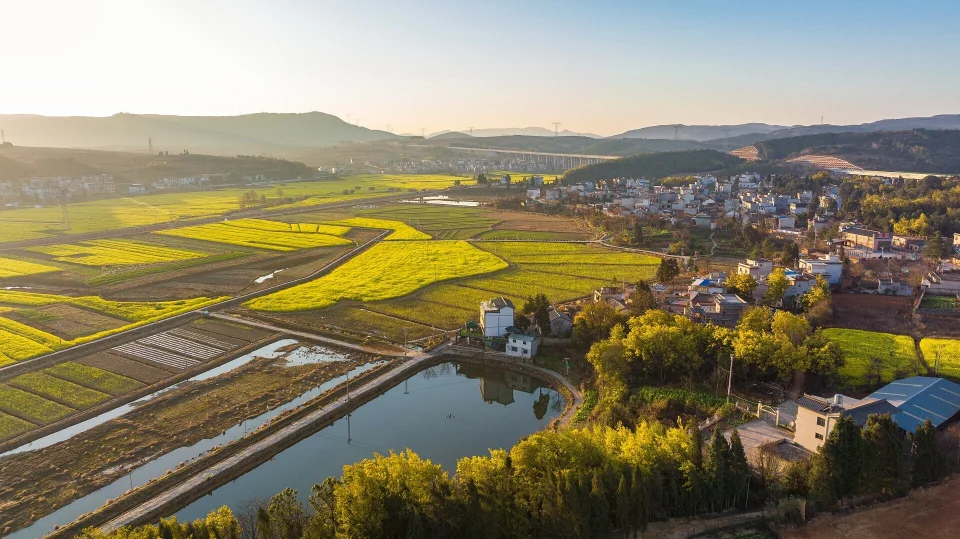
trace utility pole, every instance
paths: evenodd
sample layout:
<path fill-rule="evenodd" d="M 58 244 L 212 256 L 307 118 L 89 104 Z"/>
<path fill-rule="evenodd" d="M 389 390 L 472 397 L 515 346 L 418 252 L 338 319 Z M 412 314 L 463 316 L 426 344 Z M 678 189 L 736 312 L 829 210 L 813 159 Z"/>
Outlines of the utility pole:
<path fill-rule="evenodd" d="M 154 153 L 152 139 L 152 137 L 148 137 L 148 154 L 152 156 Z"/>
<path fill-rule="evenodd" d="M 421 137 L 425 139 L 425 128 L 423 127 L 420 128 L 421 132 Z"/>
<path fill-rule="evenodd" d="M 727 403 L 729 404 L 732 390 L 732 375 L 733 369 L 734 355 L 735 354 L 731 353 L 730 358 L 730 367 L 728 373 L 727 399 Z"/>
<path fill-rule="evenodd" d="M 0 130 L 0 145 L 5 145 L 6 141 L 5 140 L 5 134 L 3 130 Z"/>
<path fill-rule="evenodd" d="M 388 123 L 386 126 L 387 128 L 387 132 L 392 132 L 392 125 Z"/>
<path fill-rule="evenodd" d="M 558 128 L 560 124 L 561 126 L 561 122 L 552 122 L 553 127 L 554 125 L 555 131 L 555 136 L 558 136 Z"/>
<path fill-rule="evenodd" d="M 406 359 L 407 355 L 408 346 L 407 335 L 407 328 L 403 326 L 404 342 L 404 356 Z"/>

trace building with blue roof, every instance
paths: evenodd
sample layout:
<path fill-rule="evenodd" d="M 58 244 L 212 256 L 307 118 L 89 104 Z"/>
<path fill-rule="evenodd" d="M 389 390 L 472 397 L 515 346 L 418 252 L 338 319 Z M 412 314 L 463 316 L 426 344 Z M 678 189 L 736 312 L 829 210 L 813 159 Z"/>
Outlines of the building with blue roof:
<path fill-rule="evenodd" d="M 901 429 L 914 434 L 917 427 L 929 418 L 935 427 L 939 427 L 956 415 L 960 408 L 960 385 L 942 378 L 918 376 L 894 381 L 873 393 L 868 398 L 885 400 L 896 407 L 899 411 L 892 417 Z"/>

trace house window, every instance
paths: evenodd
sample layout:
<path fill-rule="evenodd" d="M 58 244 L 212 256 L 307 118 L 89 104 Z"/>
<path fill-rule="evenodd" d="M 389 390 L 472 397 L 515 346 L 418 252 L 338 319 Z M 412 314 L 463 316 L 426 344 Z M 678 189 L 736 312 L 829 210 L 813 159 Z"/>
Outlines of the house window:
<path fill-rule="evenodd" d="M 823 440 L 824 438 L 823 434 L 819 433 L 815 433 L 815 438 L 819 440 Z"/>
<path fill-rule="evenodd" d="M 821 417 L 818 417 L 817 420 L 817 425 L 820 426 L 825 426 L 825 419 Z"/>
<path fill-rule="evenodd" d="M 517 352 L 518 350 L 518 348 L 514 346 L 515 347 L 511 347 L 511 351 L 513 352 Z"/>

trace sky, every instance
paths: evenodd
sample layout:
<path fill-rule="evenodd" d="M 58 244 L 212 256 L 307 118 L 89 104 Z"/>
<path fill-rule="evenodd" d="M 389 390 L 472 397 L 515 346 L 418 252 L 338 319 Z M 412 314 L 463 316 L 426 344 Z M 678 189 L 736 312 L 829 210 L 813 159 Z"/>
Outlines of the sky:
<path fill-rule="evenodd" d="M 327 112 L 369 128 L 415 133 L 474 128 L 543 126 L 609 135 L 649 125 L 764 123 L 787 125 L 820 123 L 849 124 L 888 118 L 960 113 L 960 1 L 708 1 L 424 0 L 116 0 L 0 0 L 0 114 L 108 116 L 118 112 L 190 115 L 231 115 L 258 112 Z"/>

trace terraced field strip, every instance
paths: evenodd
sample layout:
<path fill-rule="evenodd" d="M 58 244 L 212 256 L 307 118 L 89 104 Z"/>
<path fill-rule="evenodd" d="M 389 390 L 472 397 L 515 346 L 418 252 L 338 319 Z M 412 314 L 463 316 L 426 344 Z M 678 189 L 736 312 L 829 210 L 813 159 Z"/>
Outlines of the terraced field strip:
<path fill-rule="evenodd" d="M 344 226 L 352 228 L 362 228 L 392 230 L 392 232 L 383 239 L 387 241 L 424 240 L 432 239 L 429 235 L 414 228 L 402 222 L 389 220 L 360 217 L 356 217 L 348 219 L 324 223 L 330 225 Z"/>
<path fill-rule="evenodd" d="M 206 257 L 205 253 L 172 248 L 131 240 L 112 240 L 105 239 L 81 242 L 74 244 L 59 244 L 47 246 L 33 247 L 27 250 L 52 256 L 57 261 L 88 266 L 113 266 L 143 264 L 152 264 L 188 260 Z"/>
<path fill-rule="evenodd" d="M 17 417 L 1 412 L 0 413 L 0 440 L 11 438 L 17 435 L 37 427 L 38 425 Z"/>
<path fill-rule="evenodd" d="M 0 278 L 18 277 L 63 271 L 59 268 L 36 263 L 18 260 L 4 257 L 0 257 Z"/>
<path fill-rule="evenodd" d="M 0 411 L 5 413 L 39 425 L 53 422 L 74 412 L 76 410 L 40 396 L 8 385 L 0 385 Z"/>
<path fill-rule="evenodd" d="M 43 372 L 33 372 L 18 376 L 8 381 L 9 385 L 28 391 L 53 401 L 58 402 L 79 410 L 109 399 L 110 395 L 102 392 L 87 388 L 69 381 L 52 376 Z"/>
<path fill-rule="evenodd" d="M 144 384 L 134 379 L 106 370 L 73 362 L 66 362 L 47 369 L 42 372 L 89 388 L 116 396 L 121 395 L 142 387 Z"/>
<path fill-rule="evenodd" d="M 193 331 L 183 328 L 176 328 L 166 332 L 169 334 L 178 336 L 202 342 L 211 346 L 213 346 L 225 351 L 231 350 L 237 347 L 236 345 Z"/>
<path fill-rule="evenodd" d="M 160 333 L 139 339 L 136 342 L 161 348 L 184 355 L 203 360 L 209 360 L 223 353 L 223 351 L 219 349 L 207 346 L 164 333 Z"/>
<path fill-rule="evenodd" d="M 169 352 L 134 343 L 127 343 L 111 349 L 132 356 L 135 358 L 146 360 L 168 366 L 180 370 L 184 370 L 200 364 L 199 361 Z"/>

